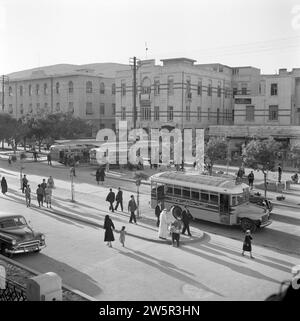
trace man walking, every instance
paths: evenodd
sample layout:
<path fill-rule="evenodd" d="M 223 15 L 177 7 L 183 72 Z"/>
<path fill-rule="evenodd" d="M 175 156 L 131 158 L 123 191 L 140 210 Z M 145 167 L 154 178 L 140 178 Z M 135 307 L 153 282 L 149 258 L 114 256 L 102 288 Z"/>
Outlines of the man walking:
<path fill-rule="evenodd" d="M 120 203 L 121 210 L 123 213 L 123 192 L 119 186 L 118 191 L 118 192 L 116 196 L 116 203 L 117 201 L 115 208 L 115 210 L 117 210 Z"/>
<path fill-rule="evenodd" d="M 155 215 L 157 218 L 156 226 L 159 227 L 160 223 L 160 219 L 158 218 L 160 218 L 160 214 L 162 210 L 161 202 L 159 200 L 155 208 Z"/>
<path fill-rule="evenodd" d="M 281 183 L 282 170 L 281 165 L 282 164 L 279 164 L 278 169 L 278 182 Z"/>
<path fill-rule="evenodd" d="M 114 212 L 114 208 L 113 204 L 115 200 L 115 194 L 112 190 L 112 188 L 110 188 L 110 192 L 108 194 L 106 198 L 106 201 L 110 203 L 109 211 L 110 209 L 113 213 Z"/>
<path fill-rule="evenodd" d="M 22 179 L 22 193 L 26 192 L 25 191 L 25 187 L 26 189 L 28 182 L 28 180 L 25 174 Z"/>
<path fill-rule="evenodd" d="M 190 230 L 189 225 L 190 221 L 193 217 L 187 207 L 188 206 L 184 206 L 184 209 L 182 213 L 182 219 L 183 225 L 182 234 L 185 234 L 185 231 L 187 231 L 189 236 L 192 236 L 190 232 Z"/>
<path fill-rule="evenodd" d="M 42 189 L 41 184 L 39 184 L 37 190 L 36 189 L 37 199 L 39 207 L 41 207 L 41 204 L 43 207 L 44 192 L 43 187 Z"/>
<path fill-rule="evenodd" d="M 252 170 L 250 174 L 249 172 L 248 179 L 249 184 L 251 191 L 253 189 L 254 175 L 253 171 Z"/>
<path fill-rule="evenodd" d="M 133 195 L 131 195 L 131 198 L 128 204 L 128 212 L 130 212 L 130 218 L 129 223 L 132 223 L 132 219 L 137 225 L 136 219 L 135 212 L 137 208 L 137 206 Z"/>
<path fill-rule="evenodd" d="M 25 190 L 25 194 L 26 206 L 29 207 L 31 206 L 31 192 L 30 185 L 28 184 Z"/>
<path fill-rule="evenodd" d="M 49 152 L 47 155 L 47 157 L 48 165 L 52 166 L 51 156 Z"/>
<path fill-rule="evenodd" d="M 46 195 L 45 190 L 47 186 L 46 180 L 44 178 L 43 181 L 41 184 L 41 188 L 42 188 L 44 193 L 44 197 L 43 201 L 46 201 Z"/>

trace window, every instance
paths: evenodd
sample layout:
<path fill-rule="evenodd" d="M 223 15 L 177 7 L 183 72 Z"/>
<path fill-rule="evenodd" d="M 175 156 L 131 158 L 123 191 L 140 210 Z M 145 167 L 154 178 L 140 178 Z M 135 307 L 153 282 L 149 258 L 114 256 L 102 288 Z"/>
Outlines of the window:
<path fill-rule="evenodd" d="M 9 90 L 9 96 L 12 96 L 12 87 L 10 85 Z"/>
<path fill-rule="evenodd" d="M 154 95 L 159 95 L 160 93 L 160 81 L 159 80 L 155 80 L 154 85 Z"/>
<path fill-rule="evenodd" d="M 219 124 L 220 116 L 220 110 L 221 109 L 217 108 L 217 124 Z"/>
<path fill-rule="evenodd" d="M 218 84 L 217 92 L 217 96 L 220 97 L 221 97 L 221 86 L 222 85 Z"/>
<path fill-rule="evenodd" d="M 59 94 L 60 85 L 59 82 L 57 82 L 55 88 L 56 86 L 56 94 Z"/>
<path fill-rule="evenodd" d="M 46 112 L 48 109 L 48 103 L 44 103 L 44 108 Z"/>
<path fill-rule="evenodd" d="M 112 103 L 112 114 L 115 115 L 116 111 L 116 104 L 114 103 Z"/>
<path fill-rule="evenodd" d="M 12 114 L 13 112 L 13 108 L 12 104 L 9 104 L 9 113 Z"/>
<path fill-rule="evenodd" d="M 150 94 L 151 92 L 151 80 L 147 77 L 143 79 L 141 86 L 141 93 L 144 94 Z"/>
<path fill-rule="evenodd" d="M 154 121 L 159 121 L 159 106 L 155 106 L 154 109 Z"/>
<path fill-rule="evenodd" d="M 73 102 L 69 102 L 68 107 L 68 112 L 70 113 L 74 113 L 74 103 Z"/>
<path fill-rule="evenodd" d="M 208 108 L 208 120 L 210 120 L 210 108 Z"/>
<path fill-rule="evenodd" d="M 191 196 L 190 189 L 183 188 L 182 191 L 182 196 L 185 198 L 190 198 Z"/>
<path fill-rule="evenodd" d="M 269 120 L 272 121 L 278 121 L 278 105 L 270 105 L 269 108 Z"/>
<path fill-rule="evenodd" d="M 74 91 L 74 86 L 72 81 L 69 81 L 68 86 L 68 91 L 71 95 Z"/>
<path fill-rule="evenodd" d="M 186 82 L 186 90 L 187 96 L 188 98 L 192 96 L 190 96 L 191 92 L 191 80 L 188 79 Z"/>
<path fill-rule="evenodd" d="M 100 103 L 100 115 L 104 115 L 105 113 L 105 104 L 104 103 Z"/>
<path fill-rule="evenodd" d="M 122 107 L 121 110 L 121 120 L 126 120 L 126 107 Z"/>
<path fill-rule="evenodd" d="M 100 84 L 100 94 L 105 94 L 105 85 L 102 81 Z"/>
<path fill-rule="evenodd" d="M 60 103 L 58 103 L 60 102 L 56 103 L 56 111 L 60 111 Z"/>
<path fill-rule="evenodd" d="M 169 77 L 168 80 L 168 95 L 173 95 L 174 93 L 174 83 L 173 78 Z"/>
<path fill-rule="evenodd" d="M 207 89 L 207 94 L 208 96 L 212 96 L 212 85 L 213 84 L 209 83 Z"/>
<path fill-rule="evenodd" d="M 36 111 L 39 115 L 41 112 L 40 103 L 37 103 L 36 106 Z"/>
<path fill-rule="evenodd" d="M 150 107 L 146 106 L 148 107 L 141 107 L 141 121 L 147 121 L 151 120 L 151 107 L 149 106 Z"/>
<path fill-rule="evenodd" d="M 33 111 L 32 103 L 29 104 L 28 112 L 30 113 L 34 112 Z"/>
<path fill-rule="evenodd" d="M 276 83 L 272 83 L 271 86 L 271 96 L 278 95 L 278 84 Z"/>
<path fill-rule="evenodd" d="M 32 94 L 32 87 L 31 83 L 28 87 L 28 95 L 31 96 Z"/>
<path fill-rule="evenodd" d="M 121 84 L 121 95 L 124 96 L 126 95 L 126 84 L 127 83 L 123 82 Z"/>
<path fill-rule="evenodd" d="M 36 84 L 36 95 L 39 95 L 39 84 Z"/>
<path fill-rule="evenodd" d="M 202 81 L 198 81 L 197 90 L 198 97 L 199 96 L 203 95 L 202 94 Z"/>
<path fill-rule="evenodd" d="M 209 194 L 207 193 L 201 192 L 201 201 L 208 202 L 209 200 Z"/>
<path fill-rule="evenodd" d="M 23 104 L 20 104 L 20 114 L 23 114 L 24 113 Z"/>
<path fill-rule="evenodd" d="M 169 186 L 168 184 L 166 194 L 173 195 L 173 186 Z"/>
<path fill-rule="evenodd" d="M 114 82 L 112 85 L 111 92 L 112 90 L 112 95 L 115 95 L 116 91 L 116 87 Z"/>
<path fill-rule="evenodd" d="M 237 87 L 234 87 L 233 90 L 233 96 L 237 95 L 238 90 Z"/>
<path fill-rule="evenodd" d="M 241 94 L 243 95 L 247 95 L 247 84 L 246 83 L 242 83 Z"/>
<path fill-rule="evenodd" d="M 47 84 L 45 82 L 44 87 L 44 95 L 47 95 L 48 91 L 47 93 Z"/>
<path fill-rule="evenodd" d="M 254 121 L 254 106 L 246 106 L 246 121 Z"/>
<path fill-rule="evenodd" d="M 217 194 L 210 194 L 210 203 L 217 204 L 219 203 L 219 198 Z"/>
<path fill-rule="evenodd" d="M 168 106 L 167 113 L 167 121 L 173 121 L 173 106 Z"/>
<path fill-rule="evenodd" d="M 201 121 L 201 106 L 198 106 L 197 109 L 197 120 L 200 121 Z"/>
<path fill-rule="evenodd" d="M 91 102 L 87 102 L 86 105 L 86 115 L 90 115 L 93 114 L 93 110 L 92 103 Z"/>
<path fill-rule="evenodd" d="M 91 81 L 87 81 L 86 84 L 86 93 L 92 93 L 93 92 L 92 83 Z"/>
<path fill-rule="evenodd" d="M 263 93 L 262 92 L 262 88 L 260 83 L 259 85 L 259 94 Z"/>
<path fill-rule="evenodd" d="M 198 192 L 200 191 L 193 191 L 192 189 L 191 194 L 191 198 L 194 200 L 199 200 L 200 193 Z"/>
<path fill-rule="evenodd" d="M 234 108 L 232 111 L 232 121 L 234 121 L 234 116 L 235 116 L 234 112 Z"/>
<path fill-rule="evenodd" d="M 20 96 L 23 96 L 23 86 L 20 86 L 19 90 L 20 92 Z"/>
<path fill-rule="evenodd" d="M 190 121 L 190 107 L 188 104 L 186 107 L 186 120 L 189 121 Z"/>
<path fill-rule="evenodd" d="M 174 186 L 174 195 L 181 196 L 181 187 L 177 186 Z"/>

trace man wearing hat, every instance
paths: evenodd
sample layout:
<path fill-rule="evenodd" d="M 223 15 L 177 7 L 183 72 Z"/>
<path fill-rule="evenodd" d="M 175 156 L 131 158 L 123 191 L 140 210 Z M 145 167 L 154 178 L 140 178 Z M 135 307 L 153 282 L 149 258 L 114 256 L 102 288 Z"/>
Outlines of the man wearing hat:
<path fill-rule="evenodd" d="M 252 239 L 251 232 L 250 230 L 246 230 L 245 237 L 243 244 L 243 250 L 242 254 L 244 257 L 244 252 L 247 251 L 245 252 L 250 252 L 250 256 L 253 260 L 255 258 L 252 255 L 252 248 L 251 241 Z"/>

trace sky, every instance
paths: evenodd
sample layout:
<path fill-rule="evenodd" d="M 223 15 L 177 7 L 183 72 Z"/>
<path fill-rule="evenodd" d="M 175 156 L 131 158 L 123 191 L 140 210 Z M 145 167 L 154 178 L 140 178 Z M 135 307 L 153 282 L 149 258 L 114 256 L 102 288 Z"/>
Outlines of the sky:
<path fill-rule="evenodd" d="M 194 59 L 199 63 L 221 63 L 231 66 L 253 66 L 261 69 L 262 73 L 275 73 L 280 68 L 300 68 L 300 0 L 149 0 L 7 0 L 0 0 L 0 75 L 37 67 L 63 63 L 82 64 L 101 62 L 112 62 L 128 64 L 130 57 L 135 56 L 140 59 L 155 59 L 157 64 L 161 64 L 160 59 L 182 57 Z"/>

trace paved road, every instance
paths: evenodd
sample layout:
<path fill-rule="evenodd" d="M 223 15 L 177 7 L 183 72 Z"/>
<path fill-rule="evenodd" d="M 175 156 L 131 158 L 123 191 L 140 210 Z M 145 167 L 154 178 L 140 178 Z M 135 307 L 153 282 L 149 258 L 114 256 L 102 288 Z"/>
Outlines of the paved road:
<path fill-rule="evenodd" d="M 141 225 L 136 226 L 128 225 L 128 213 L 118 213 L 113 216 L 117 228 L 124 224 L 133 236 L 127 236 L 126 248 L 122 248 L 117 240 L 112 248 L 108 248 L 103 241 L 103 230 L 57 214 L 69 213 L 103 223 L 103 217 L 107 212 L 106 205 L 102 201 L 108 190 L 89 181 L 82 173 L 78 173 L 77 184 L 77 204 L 70 203 L 67 198 L 69 194 L 68 185 L 64 179 L 68 178 L 65 169 L 50 170 L 56 181 L 57 188 L 54 192 L 54 212 L 34 207 L 29 209 L 24 206 L 23 196 L 18 189 L 18 173 L 2 168 L 0 175 L 5 175 L 9 183 L 10 190 L 7 196 L 0 196 L 0 206 L 10 212 L 23 213 L 35 228 L 42 231 L 46 234 L 48 246 L 42 253 L 16 256 L 15 259 L 41 272 L 55 271 L 62 276 L 65 283 L 101 300 L 262 300 L 270 294 L 278 290 L 280 281 L 290 277 L 290 270 L 293 265 L 300 263 L 299 247 L 299 237 L 297 233 L 298 221 L 295 213 L 290 209 L 287 215 L 281 215 L 280 211 L 275 212 L 275 223 L 254 235 L 254 260 L 241 256 L 241 246 L 242 232 L 238 229 L 200 221 L 193 224 L 193 234 L 200 228 L 206 232 L 204 240 L 189 242 L 183 237 L 184 245 L 178 249 L 166 244 L 156 243 L 134 236 L 137 232 L 157 236 L 153 221 L 146 216 Z M 32 172 L 27 168 L 30 181 L 34 184 L 43 178 L 37 174 L 42 170 L 37 168 Z M 145 214 L 153 212 L 147 206 L 147 195 L 143 195 L 143 210 Z M 43 176 L 49 176 L 50 169 L 44 165 Z"/>

